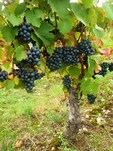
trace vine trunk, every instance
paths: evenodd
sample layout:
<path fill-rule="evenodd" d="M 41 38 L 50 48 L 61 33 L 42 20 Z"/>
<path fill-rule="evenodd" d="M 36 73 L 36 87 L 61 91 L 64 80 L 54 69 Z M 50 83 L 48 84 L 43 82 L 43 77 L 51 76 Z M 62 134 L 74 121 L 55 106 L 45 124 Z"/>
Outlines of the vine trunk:
<path fill-rule="evenodd" d="M 65 138 L 72 141 L 75 140 L 76 137 L 79 131 L 81 124 L 81 118 L 79 109 L 79 105 L 78 94 L 75 88 L 72 87 L 69 92 L 69 99 L 67 107 L 68 105 L 68 120 L 66 128 L 64 132 L 64 138 Z"/>

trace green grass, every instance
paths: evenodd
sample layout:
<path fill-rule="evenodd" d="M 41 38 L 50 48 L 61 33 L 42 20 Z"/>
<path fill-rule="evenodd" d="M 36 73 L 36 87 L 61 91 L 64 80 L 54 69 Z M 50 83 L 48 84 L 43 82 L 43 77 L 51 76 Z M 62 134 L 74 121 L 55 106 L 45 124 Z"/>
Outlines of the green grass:
<path fill-rule="evenodd" d="M 25 90 L 17 89 L 6 91 L 4 89 L 0 89 L 0 151 L 24 151 L 29 150 L 33 151 L 38 147 L 37 151 L 42 151 L 44 147 L 48 151 L 50 151 L 53 149 L 60 151 L 83 151 L 87 150 L 94 151 L 113 151 L 113 142 L 112 138 L 109 134 L 110 130 L 108 126 L 110 124 L 105 125 L 105 129 L 93 123 L 95 122 L 100 110 L 97 109 L 98 104 L 91 106 L 85 107 L 81 103 L 81 108 L 82 116 L 85 117 L 85 110 L 89 110 L 94 109 L 94 112 L 88 114 L 90 115 L 96 116 L 89 119 L 85 120 L 90 125 L 88 128 L 88 132 L 81 131 L 76 140 L 74 144 L 70 144 L 65 140 L 63 139 L 62 134 L 66 124 L 66 115 L 67 117 L 66 103 L 61 101 L 64 94 L 63 94 L 61 81 L 59 79 L 58 75 L 54 75 L 49 79 L 44 78 L 36 82 L 36 86 L 33 93 L 27 93 Z M 16 142 L 22 140 L 24 143 L 19 148 L 15 148 Z"/>
<path fill-rule="evenodd" d="M 61 82 L 54 77 L 50 79 L 48 79 L 44 78 L 44 79 L 37 81 L 36 86 L 33 93 L 28 93 L 24 90 L 18 89 L 19 90 L 14 89 L 12 90 L 6 91 L 3 89 L 0 90 L 0 136 L 1 148 L 4 148 L 4 149 L 1 149 L 5 151 L 5 149 L 5 147 L 9 146 L 9 149 L 6 149 L 7 150 L 11 150 L 10 147 L 14 149 L 14 144 L 10 143 L 11 142 L 16 142 L 20 136 L 21 139 L 25 133 L 36 134 L 36 133 L 40 135 L 45 134 L 45 133 L 51 135 L 53 134 L 53 127 L 52 122 L 54 122 L 58 124 L 62 124 L 63 119 L 62 119 L 65 115 L 66 113 L 65 106 L 60 103 L 61 98 L 63 94 Z M 62 112 L 61 116 L 59 113 Z M 56 113 L 57 111 L 58 110 L 58 114 Z"/>

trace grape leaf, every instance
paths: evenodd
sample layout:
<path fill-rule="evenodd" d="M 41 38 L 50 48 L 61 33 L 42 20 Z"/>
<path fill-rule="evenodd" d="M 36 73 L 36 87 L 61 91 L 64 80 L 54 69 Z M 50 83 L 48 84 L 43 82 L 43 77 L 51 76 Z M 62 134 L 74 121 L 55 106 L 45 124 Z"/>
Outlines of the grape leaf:
<path fill-rule="evenodd" d="M 8 20 L 13 26 L 17 26 L 22 23 L 23 19 L 22 21 L 22 18 L 18 17 L 14 14 L 10 14 L 7 19 L 8 19 Z"/>
<path fill-rule="evenodd" d="M 58 1 L 52 0 L 48 0 L 48 4 L 49 3 L 51 7 L 54 12 L 58 12 L 56 13 L 60 16 L 58 17 L 64 18 L 69 15 L 68 9 L 70 8 L 70 0 L 56 0 Z"/>
<path fill-rule="evenodd" d="M 97 23 L 97 16 L 96 12 L 94 8 L 90 8 L 89 10 L 88 8 L 88 13 L 89 25 L 94 28 Z"/>
<path fill-rule="evenodd" d="M 69 75 L 72 77 L 79 76 L 81 72 L 82 71 L 78 68 L 74 66 L 70 66 L 68 69 Z"/>
<path fill-rule="evenodd" d="M 49 32 L 53 30 L 53 27 L 49 24 L 46 22 L 42 22 L 41 26 L 39 27 L 41 28 L 34 28 L 35 34 L 43 41 L 45 45 L 48 45 L 53 44 L 53 39 L 54 37 L 52 33 Z"/>
<path fill-rule="evenodd" d="M 22 61 L 20 60 L 25 59 L 25 55 L 24 48 L 25 50 L 24 46 L 20 45 L 22 46 L 18 46 L 15 51 L 16 51 L 16 53 L 15 57 L 17 61 Z"/>
<path fill-rule="evenodd" d="M 82 2 L 85 8 L 90 8 L 94 0 L 82 0 Z"/>
<path fill-rule="evenodd" d="M 12 68 L 12 63 L 8 61 L 4 61 L 6 62 L 3 62 L 2 67 L 2 69 L 8 72 L 10 72 Z"/>
<path fill-rule="evenodd" d="M 102 28 L 98 26 L 96 26 L 93 31 L 95 35 L 99 38 L 102 38 L 104 36 L 104 32 L 103 28 Z"/>
<path fill-rule="evenodd" d="M 59 30 L 60 30 L 62 34 L 65 34 L 69 32 L 72 28 L 72 23 L 71 18 L 62 18 L 64 19 L 60 19 L 58 23 Z"/>
<path fill-rule="evenodd" d="M 18 28 L 17 27 L 13 28 L 6 26 L 5 25 L 2 29 L 3 38 L 8 42 L 12 42 L 15 38 L 15 37 L 18 33 Z"/>
<path fill-rule="evenodd" d="M 39 48 L 41 48 L 43 44 L 42 40 L 38 37 L 36 35 L 33 31 L 31 34 L 31 38 L 36 42 L 36 46 Z"/>
<path fill-rule="evenodd" d="M 14 80 L 14 79 L 10 80 L 7 80 L 4 82 L 6 90 L 8 90 L 14 88 L 15 83 Z"/>
<path fill-rule="evenodd" d="M 25 3 L 21 3 L 16 7 L 15 12 L 15 14 L 18 15 L 22 14 L 25 10 L 26 6 Z"/>
<path fill-rule="evenodd" d="M 90 92 L 90 88 L 91 80 L 90 78 L 86 79 L 83 79 L 83 80 L 81 84 L 80 88 L 83 94 L 88 94 Z"/>
<path fill-rule="evenodd" d="M 73 12 L 77 19 L 86 25 L 90 24 L 89 23 L 88 16 L 88 10 L 83 7 L 84 6 L 79 3 L 72 3 L 71 6 Z"/>
<path fill-rule="evenodd" d="M 108 4 L 107 2 L 102 4 L 104 5 L 102 6 L 104 10 L 105 11 L 108 18 L 113 20 L 113 4 Z"/>
<path fill-rule="evenodd" d="M 26 13 L 26 18 L 27 22 L 31 23 L 32 25 L 36 27 L 40 27 L 41 23 L 41 18 L 45 17 L 44 16 L 44 14 L 42 10 L 38 9 L 34 9 L 31 11 L 32 10 L 27 10 Z"/>
<path fill-rule="evenodd" d="M 11 45 L 7 47 L 7 58 L 11 60 L 12 60 L 14 52 L 14 47 L 13 49 Z"/>

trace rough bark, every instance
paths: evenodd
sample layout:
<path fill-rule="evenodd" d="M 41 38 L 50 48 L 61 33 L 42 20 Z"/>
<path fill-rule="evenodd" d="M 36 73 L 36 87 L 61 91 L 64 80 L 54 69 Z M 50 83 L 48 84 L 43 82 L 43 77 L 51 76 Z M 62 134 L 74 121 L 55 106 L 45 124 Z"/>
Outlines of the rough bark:
<path fill-rule="evenodd" d="M 81 124 L 81 119 L 80 115 L 79 106 L 78 95 L 75 88 L 72 87 L 70 90 L 69 95 L 68 110 L 68 122 L 66 128 L 64 132 L 64 137 L 69 140 L 71 141 L 75 140 L 76 137 L 79 131 Z"/>

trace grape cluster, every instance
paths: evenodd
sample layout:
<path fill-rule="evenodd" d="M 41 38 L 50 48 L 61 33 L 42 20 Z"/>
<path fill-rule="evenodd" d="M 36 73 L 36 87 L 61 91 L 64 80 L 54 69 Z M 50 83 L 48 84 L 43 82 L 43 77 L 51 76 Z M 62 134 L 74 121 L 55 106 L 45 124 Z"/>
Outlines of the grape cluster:
<path fill-rule="evenodd" d="M 27 59 L 28 63 L 32 64 L 33 65 L 39 65 L 40 58 L 41 52 L 41 50 L 37 50 L 36 46 L 32 47 L 29 51 L 28 49 L 27 55 Z"/>
<path fill-rule="evenodd" d="M 79 51 L 76 46 L 72 47 L 56 47 L 54 52 L 51 57 L 47 57 L 46 62 L 46 64 L 51 71 L 54 71 L 60 68 L 61 66 L 62 68 L 62 64 L 69 66 L 70 65 L 77 65 L 79 61 L 79 56 L 78 58 Z"/>
<path fill-rule="evenodd" d="M 35 67 L 35 65 L 39 65 L 40 58 L 41 52 L 41 50 L 37 50 L 36 46 L 32 46 L 30 50 L 28 50 L 27 54 L 27 58 L 23 60 L 16 64 L 16 65 L 18 68 L 19 69 L 14 69 L 12 72 L 14 76 L 16 76 L 21 79 L 22 83 L 23 81 L 24 86 L 27 91 L 27 92 L 31 92 L 34 86 L 34 81 L 41 78 L 42 75 L 39 73 Z"/>
<path fill-rule="evenodd" d="M 29 43 L 31 39 L 31 35 L 30 31 L 31 33 L 31 28 L 29 23 L 24 22 L 20 25 L 19 30 L 18 37 L 23 41 Z"/>
<path fill-rule="evenodd" d="M 79 51 L 76 46 L 74 47 L 63 47 L 63 63 L 66 65 L 77 65 L 79 61 L 79 56 L 78 58 Z"/>
<path fill-rule="evenodd" d="M 96 97 L 92 94 L 87 94 L 87 98 L 89 103 L 92 104 L 95 102 Z"/>
<path fill-rule="evenodd" d="M 82 40 L 81 43 L 79 43 L 78 47 L 81 54 L 89 55 L 93 55 L 94 54 L 94 50 L 92 46 L 90 41 L 88 39 L 86 40 Z"/>
<path fill-rule="evenodd" d="M 34 86 L 34 81 L 41 78 L 41 74 L 39 73 L 35 67 L 29 65 L 29 63 L 25 60 L 23 60 L 17 64 L 18 70 L 17 69 L 18 73 L 17 71 L 16 76 L 18 76 L 18 78 L 20 78 L 24 84 L 25 88 L 27 91 L 27 92 L 31 92 L 33 88 L 35 85 Z"/>
<path fill-rule="evenodd" d="M 100 65 L 101 69 L 98 74 L 103 76 L 104 77 L 106 75 L 108 66 L 108 63 L 104 62 L 101 64 Z"/>
<path fill-rule="evenodd" d="M 28 92 L 32 91 L 32 90 L 35 85 L 34 86 L 34 81 L 41 78 L 40 73 L 39 74 L 37 70 L 29 69 L 26 71 L 26 67 L 25 70 L 21 71 L 21 73 L 20 77 L 22 81 L 24 84 L 25 88 Z"/>
<path fill-rule="evenodd" d="M 113 70 L 113 62 L 109 64 L 109 71 L 112 72 Z"/>
<path fill-rule="evenodd" d="M 62 60 L 63 54 L 62 56 L 63 49 L 60 47 L 56 47 L 54 53 L 53 52 L 52 56 L 46 58 L 46 64 L 51 71 L 54 71 L 58 69 L 62 66 Z"/>
<path fill-rule="evenodd" d="M 1 67 L 0 69 L 0 82 L 4 82 L 8 77 L 8 72 L 4 71 L 2 71 Z"/>
<path fill-rule="evenodd" d="M 71 78 L 70 80 L 69 75 L 66 75 L 62 78 L 64 87 L 68 90 L 71 88 Z"/>
<path fill-rule="evenodd" d="M 82 40 L 81 44 L 80 42 L 79 44 L 76 48 L 76 46 L 68 47 L 70 46 L 62 47 L 56 47 L 54 53 L 53 52 L 52 56 L 47 56 L 46 59 L 46 64 L 51 71 L 53 71 L 58 70 L 61 66 L 62 68 L 62 64 L 69 66 L 70 65 L 74 65 L 74 66 L 78 64 L 80 61 L 79 56 L 82 54 L 84 54 L 84 57 L 86 56 L 86 58 L 83 59 L 86 59 L 86 60 L 83 60 L 83 62 L 86 61 L 85 65 L 86 64 L 87 66 L 87 59 L 87 55 L 92 55 L 94 54 L 94 50 L 92 46 L 90 41 L 88 40 Z"/>

